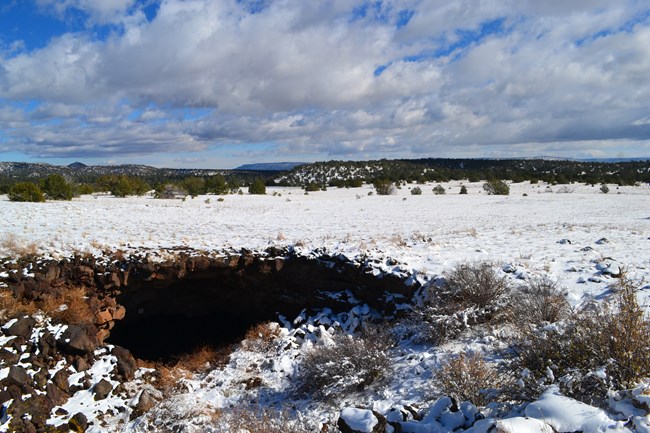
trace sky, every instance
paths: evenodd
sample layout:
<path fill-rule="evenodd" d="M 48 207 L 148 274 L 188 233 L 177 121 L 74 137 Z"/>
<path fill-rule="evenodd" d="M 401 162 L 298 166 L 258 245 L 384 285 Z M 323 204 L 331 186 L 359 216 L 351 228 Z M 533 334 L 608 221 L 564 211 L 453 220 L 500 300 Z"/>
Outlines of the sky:
<path fill-rule="evenodd" d="M 505 157 L 625 158 L 650 157 L 650 3 L 646 0 L 382 0 L 0 0 L 0 161 L 103 164 L 137 163 L 163 167 L 204 168 L 232 168 L 244 163 L 434 157 L 500 158 Z"/>

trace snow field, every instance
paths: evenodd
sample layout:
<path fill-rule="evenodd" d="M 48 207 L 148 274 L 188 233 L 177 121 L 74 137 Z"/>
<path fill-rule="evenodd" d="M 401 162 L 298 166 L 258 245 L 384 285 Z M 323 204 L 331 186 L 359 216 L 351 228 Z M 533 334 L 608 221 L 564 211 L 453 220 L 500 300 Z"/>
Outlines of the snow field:
<path fill-rule="evenodd" d="M 422 186 L 422 196 L 412 196 L 406 186 L 390 196 L 367 195 L 374 188 L 336 189 L 306 194 L 298 188 L 267 188 L 267 196 L 229 195 L 218 201 L 216 195 L 184 200 L 157 200 L 149 197 L 118 199 L 106 195 L 86 196 L 67 202 L 49 202 L 44 204 L 12 203 L 0 196 L 0 256 L 14 256 L 22 249 L 32 249 L 46 256 L 59 257 L 79 252 L 99 255 L 106 251 L 137 252 L 147 248 L 154 251 L 179 246 L 217 252 L 226 249 L 264 250 L 270 246 L 294 246 L 306 254 L 319 248 L 331 254 L 341 253 L 351 258 L 364 257 L 376 260 L 378 268 L 386 272 L 414 272 L 421 281 L 432 280 L 462 261 L 490 261 L 512 273 L 513 280 L 524 283 L 526 278 L 546 275 L 567 289 L 569 302 L 575 306 L 589 299 L 602 299 L 610 294 L 618 281 L 605 270 L 620 267 L 643 288 L 637 293 L 642 304 L 650 309 L 650 186 L 610 188 L 610 194 L 602 194 L 597 186 L 572 185 L 512 184 L 510 196 L 486 196 L 479 183 L 465 183 L 470 194 L 459 196 L 460 182 L 446 183 L 447 195 L 432 195 L 433 184 Z M 268 355 L 237 350 L 226 367 L 185 381 L 187 392 L 172 397 L 165 411 L 153 412 L 149 420 L 162 417 L 205 412 L 252 402 L 273 407 L 293 398 L 287 391 L 290 377 L 303 353 L 315 345 L 327 344 L 338 316 L 325 314 L 284 325 L 278 347 L 286 348 L 269 361 Z M 449 354 L 463 351 L 487 353 L 499 345 L 499 335 L 484 335 L 480 337 L 454 341 L 439 348 L 409 345 L 395 349 L 393 372 L 388 384 L 375 394 L 357 396 L 344 414 L 356 425 L 368 429 L 374 422 L 366 412 L 356 412 L 350 408 L 358 404 L 384 414 L 396 406 L 431 403 L 435 393 L 430 384 L 433 373 Z M 550 388 L 537 401 L 497 425 L 503 431 L 547 431 L 548 426 L 564 431 L 630 431 L 620 419 L 613 419 L 603 411 L 567 398 Z M 446 407 L 432 408 L 423 423 L 405 423 L 405 432 L 449 431 L 452 423 L 464 423 Z M 319 423 L 332 423 L 340 411 L 309 402 L 291 400 L 294 405 Z M 110 431 L 145 432 L 151 425 L 141 420 L 128 422 L 127 414 L 104 417 Z M 69 413 L 86 408 L 90 419 L 107 409 L 87 402 L 81 393 L 68 403 Z M 252 375 L 262 378 L 263 386 L 260 390 L 245 390 L 244 381 Z M 469 431 L 489 431 L 494 421 L 478 421 Z M 650 421 L 630 411 L 628 417 L 637 416 L 636 431 L 641 432 Z M 107 376 L 100 361 L 93 376 Z M 194 431 L 211 431 L 199 422 Z M 97 426 L 88 430 L 92 433 L 106 430 Z M 358 308 L 359 320 L 368 312 Z M 108 370 L 111 358 L 102 360 Z M 129 402 L 113 402 L 127 406 Z"/>

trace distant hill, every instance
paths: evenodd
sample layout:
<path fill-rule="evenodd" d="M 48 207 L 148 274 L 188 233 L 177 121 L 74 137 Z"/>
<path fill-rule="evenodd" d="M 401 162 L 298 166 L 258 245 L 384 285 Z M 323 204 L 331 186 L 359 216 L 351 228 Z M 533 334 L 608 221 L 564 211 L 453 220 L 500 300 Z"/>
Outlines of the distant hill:
<path fill-rule="evenodd" d="M 73 169 L 82 169 L 87 167 L 88 166 L 80 162 L 75 162 L 70 164 L 66 167 Z"/>
<path fill-rule="evenodd" d="M 303 162 L 278 162 L 276 163 L 261 163 L 245 164 L 240 166 L 236 168 L 236 170 L 259 171 L 287 171 L 292 169 L 297 166 L 307 164 Z"/>
<path fill-rule="evenodd" d="M 217 175 L 215 174 L 250 176 L 250 174 L 235 170 L 195 169 L 181 169 L 159 168 L 143 165 L 136 165 L 132 164 L 108 166 L 94 166 L 76 162 L 66 166 L 61 166 L 43 163 L 5 162 L 0 162 L 0 182 L 7 182 L 11 183 L 19 181 L 34 180 L 53 174 L 59 174 L 73 181 L 83 183 L 87 182 L 92 183 L 101 176 L 110 175 L 124 175 L 141 178 L 149 182 L 153 182 L 165 179 L 181 179 L 193 176 L 203 177 Z"/>

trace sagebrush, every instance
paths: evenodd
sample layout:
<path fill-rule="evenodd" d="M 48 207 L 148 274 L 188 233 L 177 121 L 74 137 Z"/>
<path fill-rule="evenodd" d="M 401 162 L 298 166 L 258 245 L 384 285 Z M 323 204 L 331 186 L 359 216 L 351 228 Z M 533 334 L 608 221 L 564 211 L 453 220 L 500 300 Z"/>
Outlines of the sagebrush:
<path fill-rule="evenodd" d="M 325 401 L 333 401 L 355 392 L 360 392 L 389 375 L 391 363 L 388 351 L 393 344 L 393 338 L 378 327 L 372 327 L 364 330 L 355 336 L 341 332 L 333 336 L 331 344 L 316 346 L 306 354 L 299 369 L 297 380 L 299 393 L 311 395 L 315 399 Z"/>

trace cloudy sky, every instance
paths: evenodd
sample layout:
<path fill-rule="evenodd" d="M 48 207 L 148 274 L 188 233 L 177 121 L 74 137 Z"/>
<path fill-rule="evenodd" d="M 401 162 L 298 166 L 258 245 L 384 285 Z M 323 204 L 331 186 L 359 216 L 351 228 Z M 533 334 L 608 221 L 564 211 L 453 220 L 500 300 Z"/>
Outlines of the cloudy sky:
<path fill-rule="evenodd" d="M 432 157 L 650 157 L 650 5 L 647 0 L 403 0 L 367 1 L 349 0 L 0 0 L 0 160 L 49 162 L 62 165 L 76 160 L 91 164 L 138 163 L 170 167 L 230 168 L 246 162 Z"/>

